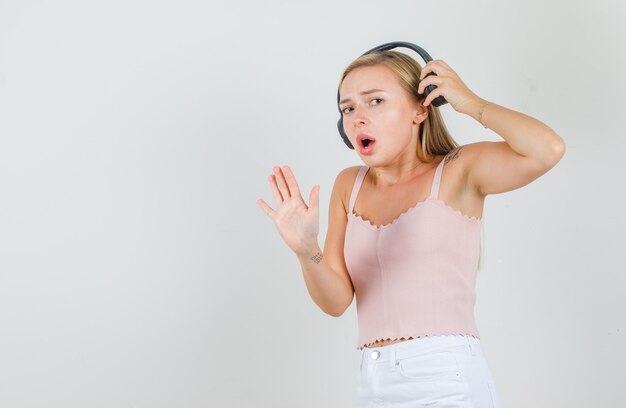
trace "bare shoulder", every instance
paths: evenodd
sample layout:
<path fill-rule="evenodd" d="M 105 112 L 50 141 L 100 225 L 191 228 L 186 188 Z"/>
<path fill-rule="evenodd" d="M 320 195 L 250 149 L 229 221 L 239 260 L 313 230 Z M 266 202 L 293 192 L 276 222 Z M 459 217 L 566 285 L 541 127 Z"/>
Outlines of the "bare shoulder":
<path fill-rule="evenodd" d="M 482 141 L 458 146 L 445 155 L 444 159 L 445 161 L 445 166 L 454 170 L 453 172 L 457 174 L 462 178 L 466 177 L 470 168 L 477 158 L 482 150 L 484 150 L 488 144 L 493 142 Z"/>
<path fill-rule="evenodd" d="M 356 179 L 358 173 L 362 166 L 360 165 L 356 165 L 345 168 L 339 172 L 337 176 L 336 175 L 335 186 L 339 193 L 344 208 L 347 215 L 348 207 L 349 195 Z"/>
<path fill-rule="evenodd" d="M 470 181 L 471 171 L 483 152 L 491 147 L 494 142 L 486 141 L 480 141 L 459 146 L 447 153 L 444 158 L 445 162 L 444 166 L 448 169 L 449 179 L 453 180 L 452 184 L 456 185 L 458 189 L 478 199 L 483 197 L 474 185 Z"/>

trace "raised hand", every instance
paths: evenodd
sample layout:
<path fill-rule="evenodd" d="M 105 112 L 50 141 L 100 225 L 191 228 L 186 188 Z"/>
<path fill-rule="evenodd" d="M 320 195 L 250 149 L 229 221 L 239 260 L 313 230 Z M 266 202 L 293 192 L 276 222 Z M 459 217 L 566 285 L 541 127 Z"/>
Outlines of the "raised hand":
<path fill-rule="evenodd" d="M 468 109 L 475 105 L 484 101 L 473 92 L 462 80 L 459 76 L 447 63 L 440 59 L 429 61 L 421 70 L 420 81 L 418 91 L 419 94 L 423 94 L 425 88 L 430 85 L 436 85 L 436 87 L 425 99 L 423 105 L 428 106 L 432 100 L 442 95 L 457 112 L 468 113 Z"/>
<path fill-rule="evenodd" d="M 268 180 L 278 207 L 275 211 L 262 199 L 256 200 L 259 205 L 272 220 L 276 226 L 281 236 L 286 243 L 296 254 L 305 253 L 317 244 L 317 238 L 319 231 L 319 185 L 315 185 L 312 189 L 309 198 L 309 206 L 304 202 L 299 190 L 296 180 L 289 166 L 280 167 L 276 166 L 273 170 L 274 174 L 269 176 Z"/>

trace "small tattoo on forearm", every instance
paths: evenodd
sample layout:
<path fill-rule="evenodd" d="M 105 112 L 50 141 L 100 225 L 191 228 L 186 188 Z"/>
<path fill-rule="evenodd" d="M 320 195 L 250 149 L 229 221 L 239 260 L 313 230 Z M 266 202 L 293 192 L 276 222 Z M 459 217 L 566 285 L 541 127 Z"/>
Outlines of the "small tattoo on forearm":
<path fill-rule="evenodd" d="M 323 257 L 323 255 L 322 254 L 318 252 L 318 253 L 314 255 L 314 256 L 310 258 L 316 263 L 319 264 L 321 261 Z"/>
<path fill-rule="evenodd" d="M 459 146 L 448 153 L 444 159 L 445 160 L 445 164 L 448 164 L 449 162 L 454 160 L 457 159 L 460 154 L 461 151 L 464 146 Z"/>

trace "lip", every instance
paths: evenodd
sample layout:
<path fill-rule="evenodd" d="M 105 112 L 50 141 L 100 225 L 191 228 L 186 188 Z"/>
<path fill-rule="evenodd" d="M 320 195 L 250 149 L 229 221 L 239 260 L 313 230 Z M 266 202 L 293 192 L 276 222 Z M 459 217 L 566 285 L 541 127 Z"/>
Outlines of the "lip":
<path fill-rule="evenodd" d="M 376 141 L 376 139 L 369 135 L 364 133 L 360 133 L 362 134 L 357 135 L 357 144 L 358 142 L 359 146 L 363 146 L 363 142 L 362 144 L 363 139 L 368 139 L 372 141 Z"/>
<path fill-rule="evenodd" d="M 372 137 L 366 134 L 362 133 L 357 136 L 357 142 L 359 151 L 361 155 L 368 155 L 373 152 L 372 151 L 374 147 L 376 140 Z M 363 144 L 363 139 L 367 139 L 371 140 L 371 141 L 366 148 Z"/>

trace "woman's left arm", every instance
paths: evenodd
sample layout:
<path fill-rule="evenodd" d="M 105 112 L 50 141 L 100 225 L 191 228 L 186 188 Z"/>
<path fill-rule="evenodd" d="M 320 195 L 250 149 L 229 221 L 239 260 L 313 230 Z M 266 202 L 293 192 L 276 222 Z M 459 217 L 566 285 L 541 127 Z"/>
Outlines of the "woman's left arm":
<path fill-rule="evenodd" d="M 456 111 L 467 114 L 495 132 L 503 138 L 505 142 L 480 142 L 464 145 L 456 149 L 457 156 L 462 148 L 468 183 L 479 193 L 483 195 L 500 193 L 513 190 L 528 184 L 544 174 L 558 163 L 565 153 L 565 143 L 559 135 L 541 121 L 524 114 L 485 100 L 473 93 L 447 64 L 441 60 L 433 60 L 424 66 L 419 87 L 420 91 L 430 84 L 438 85 L 424 100 L 425 107 L 438 95 L 443 95 Z M 427 75 L 434 71 L 437 75 Z"/>
<path fill-rule="evenodd" d="M 559 162 L 565 153 L 565 143 L 562 138 L 549 127 L 540 121 L 524 114 L 485 100 L 478 98 L 467 103 L 461 111 L 472 117 L 501 136 L 506 141 L 502 142 L 479 142 L 464 146 L 464 152 L 467 162 L 467 180 L 481 195 L 495 194 L 513 190 L 526 185 L 547 172 Z M 478 116 L 482 108 L 482 117 L 480 121 Z"/>

